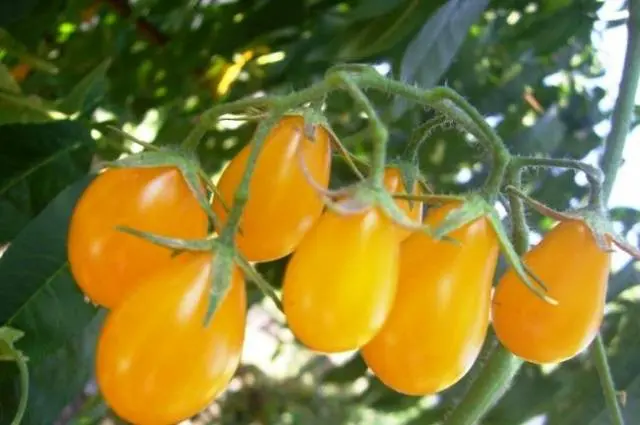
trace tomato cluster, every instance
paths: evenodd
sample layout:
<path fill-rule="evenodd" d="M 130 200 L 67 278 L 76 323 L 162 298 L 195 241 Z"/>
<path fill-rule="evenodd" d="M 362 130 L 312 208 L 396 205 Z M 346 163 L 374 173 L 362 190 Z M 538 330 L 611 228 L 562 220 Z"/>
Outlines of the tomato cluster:
<path fill-rule="evenodd" d="M 368 366 L 385 384 L 401 393 L 419 395 L 440 392 L 460 380 L 476 361 L 492 318 L 497 336 L 506 347 L 531 363 L 559 362 L 577 354 L 593 339 L 602 318 L 610 255 L 599 248 L 589 230 L 580 220 L 562 222 L 522 259 L 545 282 L 558 307 L 545 302 L 528 289 L 511 269 L 501 278 L 492 300 L 492 283 L 499 252 L 498 239 L 488 219 L 482 217 L 451 232 L 451 240 L 436 240 L 423 231 L 411 232 L 397 224 L 376 204 L 341 215 L 336 208 L 326 208 L 317 187 L 328 188 L 331 166 L 332 135 L 320 124 L 309 135 L 301 116 L 284 116 L 269 134 L 255 164 L 235 241 L 238 251 L 252 262 L 265 262 L 291 255 L 283 278 L 282 301 L 287 324 L 300 342 L 315 351 L 326 353 L 360 350 Z M 205 324 L 215 252 L 179 252 L 116 230 L 116 226 L 126 226 L 168 237 L 194 239 L 207 237 L 208 219 L 178 169 L 171 167 L 109 169 L 97 177 L 81 197 L 72 216 L 68 244 L 70 267 L 79 286 L 92 301 L 110 309 L 97 346 L 97 379 L 103 396 L 116 413 L 136 424 L 172 424 L 193 415 L 205 407 L 227 386 L 239 363 L 244 339 L 246 301 L 244 276 L 234 264 L 230 288 L 209 323 Z M 249 160 L 251 144 L 238 153 L 222 174 L 210 207 L 224 227 Z M 395 204 L 414 220 L 436 227 L 459 203 L 451 202 L 429 208 L 423 220 L 423 202 L 398 199 Z M 387 166 L 383 183 L 388 192 L 421 193 L 417 182 L 408 190 L 398 168 Z M 356 200 L 346 197 L 337 202 L 347 211 Z"/>

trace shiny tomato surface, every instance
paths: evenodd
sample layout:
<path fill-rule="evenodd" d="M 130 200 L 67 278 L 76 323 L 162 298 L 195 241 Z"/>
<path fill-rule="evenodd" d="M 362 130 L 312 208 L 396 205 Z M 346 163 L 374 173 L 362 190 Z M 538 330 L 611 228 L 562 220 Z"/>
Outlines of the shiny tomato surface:
<path fill-rule="evenodd" d="M 404 394 L 419 395 L 436 393 L 453 385 L 467 373 L 478 356 L 488 329 L 491 285 L 499 250 L 496 236 L 488 220 L 481 218 L 449 234 L 460 243 L 438 241 L 421 232 L 415 232 L 401 244 L 398 292 L 391 312 L 380 332 L 361 350 L 365 362 L 382 382 L 391 388 Z M 450 204 L 428 211 L 425 224 L 436 226 L 455 205 Z"/>
<path fill-rule="evenodd" d="M 559 303 L 555 306 L 539 298 L 510 270 L 503 276 L 497 285 L 492 305 L 492 320 L 498 339 L 512 352 L 527 361 L 540 364 L 561 362 L 573 357 L 587 347 L 595 338 L 603 318 L 608 278 L 610 271 L 610 254 L 599 248 L 589 228 L 581 220 L 562 221 L 545 235 L 541 242 L 523 256 L 523 260 L 548 288 L 547 294 Z"/>
<path fill-rule="evenodd" d="M 261 262 L 275 260 L 291 253 L 321 214 L 324 206 L 321 196 L 317 192 L 308 182 L 301 167 L 299 156 L 303 158 L 309 173 L 320 186 L 326 188 L 329 182 L 331 159 L 331 141 L 329 133 L 321 126 L 316 127 L 313 140 L 305 137 L 302 116 L 286 116 L 272 130 L 268 136 L 259 155 L 250 181 L 248 198 L 240 223 L 241 229 L 236 240 L 239 250 L 251 261 Z M 232 206 L 234 196 L 244 173 L 252 144 L 247 144 L 231 161 L 223 172 L 217 185 L 221 198 L 228 207 Z M 213 210 L 223 223 L 226 223 L 227 214 L 220 199 L 214 197 Z"/>
<path fill-rule="evenodd" d="M 97 351 L 97 379 L 100 390 L 108 405 L 122 418 L 138 425 L 170 425 L 193 416 L 206 407 L 227 385 L 239 364 L 244 338 L 246 307 L 244 280 L 237 268 L 233 269 L 231 286 L 207 327 L 203 325 L 208 304 L 211 281 L 211 253 L 182 253 L 148 277 L 116 308 L 111 311 L 100 334 Z"/>
<path fill-rule="evenodd" d="M 108 308 L 115 307 L 136 283 L 141 278 L 168 261 L 171 255 L 171 250 L 116 230 L 116 226 L 120 225 L 175 238 L 203 238 L 207 235 L 208 220 L 178 169 L 170 167 L 155 168 L 115 168 L 104 171 L 91 182 L 75 206 L 71 219 L 68 237 L 68 257 L 73 276 L 84 293 L 94 302 Z"/>
<path fill-rule="evenodd" d="M 283 281 L 283 306 L 288 325 L 297 338 L 308 347 L 319 352 L 340 352 L 359 348 L 371 339 L 382 326 L 390 310 L 396 291 L 398 272 L 399 246 L 394 225 L 376 208 L 370 208 L 364 212 L 346 216 L 327 210 L 316 224 L 304 238 L 288 263 Z"/>

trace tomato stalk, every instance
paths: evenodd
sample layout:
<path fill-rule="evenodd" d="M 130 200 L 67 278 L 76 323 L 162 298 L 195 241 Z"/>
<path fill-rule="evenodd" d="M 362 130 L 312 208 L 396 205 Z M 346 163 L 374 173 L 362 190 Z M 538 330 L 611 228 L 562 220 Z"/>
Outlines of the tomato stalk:
<path fill-rule="evenodd" d="M 362 90 L 350 75 L 341 71 L 334 72 L 329 72 L 327 76 L 328 81 L 338 87 L 345 89 L 351 96 L 358 106 L 367 114 L 369 121 L 369 126 L 372 138 L 373 146 L 373 151 L 371 161 L 371 177 L 375 187 L 382 187 L 383 183 L 383 179 L 386 162 L 386 150 L 388 139 L 388 131 L 369 100 Z"/>
<path fill-rule="evenodd" d="M 494 405 L 504 394 L 522 365 L 523 361 L 511 353 L 492 336 L 494 346 L 487 360 L 476 379 L 472 383 L 461 401 L 452 412 L 443 425 L 472 425 L 477 423 Z M 514 248 L 517 254 L 521 255 L 525 253 L 529 246 L 529 229 L 527 224 L 523 202 L 521 198 L 511 192 L 508 196 L 512 223 L 512 240 Z M 521 167 L 510 167 L 507 174 L 508 183 L 517 188 L 521 188 Z"/>
<path fill-rule="evenodd" d="M 622 159 L 622 154 L 633 116 L 635 100 L 640 74 L 640 0 L 631 0 L 629 4 L 628 35 L 628 43 L 626 51 L 622 77 L 611 121 L 612 128 L 606 140 L 602 163 L 602 167 L 605 177 L 602 196 L 605 203 L 610 196 Z M 590 349 L 590 354 L 598 372 L 607 405 L 615 425 L 624 425 L 624 421 L 620 406 L 616 397 L 615 386 L 606 355 L 605 345 L 599 332 Z"/>

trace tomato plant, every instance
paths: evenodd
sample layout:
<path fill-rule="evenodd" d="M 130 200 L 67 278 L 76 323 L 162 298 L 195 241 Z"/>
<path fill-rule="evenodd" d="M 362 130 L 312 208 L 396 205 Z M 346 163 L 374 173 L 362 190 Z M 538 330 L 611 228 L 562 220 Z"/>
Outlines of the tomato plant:
<path fill-rule="evenodd" d="M 397 286 L 399 248 L 394 226 L 377 208 L 369 208 L 364 212 L 343 216 L 328 209 L 304 238 L 288 263 L 283 280 L 283 306 L 288 325 L 297 338 L 311 349 L 322 352 L 339 352 L 358 348 L 370 340 L 381 327 L 391 307 Z"/>
<path fill-rule="evenodd" d="M 559 305 L 553 305 L 542 300 L 526 288 L 512 271 L 508 271 L 500 280 L 496 288 L 492 306 L 493 326 L 500 341 L 513 353 L 531 362 L 538 363 L 555 363 L 571 358 L 584 349 L 595 338 L 604 314 L 604 305 L 610 266 L 610 254 L 598 247 L 590 229 L 581 220 L 562 221 L 544 236 L 541 242 L 523 256 L 523 261 L 547 286 L 549 296 L 557 301 Z"/>
<path fill-rule="evenodd" d="M 384 185 L 387 190 L 392 193 L 409 193 L 415 195 L 423 194 L 418 181 L 414 181 L 410 192 L 408 191 L 403 182 L 400 169 L 396 167 L 388 167 L 385 169 L 384 180 Z M 400 199 L 396 199 L 396 204 L 403 210 L 405 214 L 415 222 L 419 222 L 422 220 L 423 208 L 423 203 L 419 201 L 412 201 Z M 400 241 L 405 240 L 411 233 L 411 231 L 398 226 L 398 237 Z"/>
<path fill-rule="evenodd" d="M 416 232 L 400 245 L 400 270 L 397 295 L 390 314 L 381 330 L 361 351 L 367 364 L 380 380 L 390 387 L 402 393 L 417 395 L 436 393 L 453 385 L 470 369 L 481 349 L 488 327 L 491 283 L 497 260 L 498 244 L 494 232 L 486 219 L 479 219 L 455 231 L 451 235 L 457 242 L 436 240 L 422 232 Z M 426 213 L 425 223 L 435 227 L 456 204 L 449 204 Z"/>
<path fill-rule="evenodd" d="M 138 280 L 168 260 L 172 254 L 171 250 L 117 230 L 115 226 L 127 226 L 140 230 L 167 236 L 183 238 L 201 238 L 206 236 L 208 223 L 206 214 L 199 205 L 178 169 L 170 167 L 154 168 L 120 168 L 108 169 L 96 177 L 77 202 L 71 220 L 68 236 L 68 254 L 71 270 L 77 283 L 86 295 L 94 302 L 109 308 L 115 307 Z"/>
<path fill-rule="evenodd" d="M 182 253 L 149 276 L 116 308 L 108 315 L 99 339 L 97 353 L 97 378 L 100 390 L 109 406 L 123 418 L 140 425 L 167 425 L 189 418 L 204 408 L 225 388 L 239 364 L 244 339 L 246 300 L 244 280 L 238 268 L 233 269 L 231 286 L 206 328 L 204 320 L 209 301 L 212 254 L 208 253 Z"/>
<path fill-rule="evenodd" d="M 308 182 L 301 167 L 299 156 L 302 157 L 309 174 L 320 185 L 326 187 L 329 181 L 331 158 L 330 134 L 320 124 L 315 128 L 314 139 L 307 138 L 304 133 L 304 119 L 300 116 L 285 116 L 271 131 L 258 157 L 249 185 L 248 201 L 245 206 L 240 223 L 241 228 L 236 241 L 241 252 L 251 261 L 270 261 L 286 256 L 292 252 L 305 234 L 321 214 L 324 205 L 320 196 Z M 219 194 L 227 207 L 232 207 L 234 195 L 242 178 L 252 145 L 248 143 L 231 161 L 223 172 L 218 183 Z M 227 212 L 218 198 L 214 198 L 213 209 L 223 224 L 226 223 Z"/>

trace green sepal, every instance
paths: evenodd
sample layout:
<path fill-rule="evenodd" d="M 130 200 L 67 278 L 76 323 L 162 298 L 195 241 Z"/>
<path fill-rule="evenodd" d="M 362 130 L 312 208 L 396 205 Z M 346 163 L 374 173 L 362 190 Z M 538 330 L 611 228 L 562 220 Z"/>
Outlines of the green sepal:
<path fill-rule="evenodd" d="M 559 304 L 556 300 L 545 294 L 546 286 L 522 261 L 511 242 L 503 225 L 498 215 L 495 211 L 490 211 L 487 216 L 495 232 L 504 255 L 508 263 L 519 278 L 530 290 L 544 301 L 554 305 Z"/>
<path fill-rule="evenodd" d="M 248 260 L 238 253 L 237 252 L 235 259 L 247 278 L 256 284 L 259 289 L 266 297 L 270 298 L 279 310 L 283 312 L 282 302 L 278 296 L 276 291 L 266 279 L 252 266 Z"/>
<path fill-rule="evenodd" d="M 450 211 L 447 214 L 440 224 L 433 230 L 432 235 L 435 239 L 441 239 L 447 236 L 452 232 L 488 214 L 494 210 L 480 194 L 472 194 L 467 197 L 460 207 Z"/>
<path fill-rule="evenodd" d="M 214 314 L 228 292 L 231 286 L 232 270 L 234 258 L 234 249 L 219 243 L 216 253 L 213 257 L 211 267 L 211 283 L 209 297 L 209 302 L 204 320 L 204 327 L 208 326 Z"/>
<path fill-rule="evenodd" d="M 386 168 L 396 168 L 399 170 L 402 183 L 406 193 L 410 194 L 414 191 L 412 189 L 416 183 L 421 182 L 421 175 L 417 161 L 398 158 L 388 162 Z M 417 201 L 409 199 L 408 202 L 410 208 L 413 208 L 414 204 Z"/>
<path fill-rule="evenodd" d="M 164 236 L 149 232 L 143 231 L 126 226 L 116 226 L 116 230 L 135 236 L 148 241 L 154 244 L 178 251 L 210 251 L 216 246 L 215 239 L 183 239 Z"/>
<path fill-rule="evenodd" d="M 24 332 L 14 328 L 4 326 L 0 328 L 0 361 L 14 361 L 18 367 L 20 375 L 21 394 L 17 409 L 13 419 L 10 425 L 19 425 L 25 413 L 27 405 L 29 390 L 29 378 L 27 362 L 28 358 L 24 353 L 15 347 L 15 343 L 24 336 Z"/>

